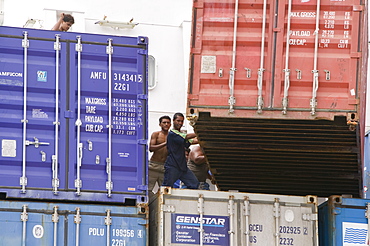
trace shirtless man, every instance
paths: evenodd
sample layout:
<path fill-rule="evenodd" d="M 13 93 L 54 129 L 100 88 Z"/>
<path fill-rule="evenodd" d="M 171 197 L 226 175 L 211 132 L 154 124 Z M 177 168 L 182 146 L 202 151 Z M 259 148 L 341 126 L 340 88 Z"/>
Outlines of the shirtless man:
<path fill-rule="evenodd" d="M 161 186 L 163 182 L 164 174 L 165 171 L 164 167 L 164 163 L 166 160 L 168 154 L 166 145 L 168 132 L 171 126 L 171 118 L 168 116 L 163 116 L 159 118 L 159 125 L 162 129 L 159 131 L 153 132 L 150 140 L 149 151 L 153 153 L 149 163 L 149 182 L 148 186 L 150 200 L 154 195 L 152 191 L 157 181 L 159 186 Z"/>
<path fill-rule="evenodd" d="M 199 189 L 205 190 L 209 190 L 209 185 L 206 181 L 207 177 L 211 179 L 209 172 L 209 167 L 207 162 L 206 161 L 204 153 L 201 147 L 198 145 L 199 146 L 194 146 L 190 152 L 187 164 L 188 168 L 192 171 L 197 178 L 200 183 Z"/>
<path fill-rule="evenodd" d="M 51 30 L 56 31 L 60 31 L 67 32 L 74 23 L 74 19 L 72 15 L 68 14 L 61 13 L 60 16 L 60 17 L 56 24 L 55 24 Z"/>

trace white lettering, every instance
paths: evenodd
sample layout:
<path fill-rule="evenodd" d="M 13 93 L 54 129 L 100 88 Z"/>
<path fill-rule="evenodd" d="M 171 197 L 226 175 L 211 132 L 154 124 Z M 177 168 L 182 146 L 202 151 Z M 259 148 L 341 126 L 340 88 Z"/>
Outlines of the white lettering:
<path fill-rule="evenodd" d="M 307 40 L 305 39 L 290 39 L 289 41 L 289 45 L 305 45 Z"/>
<path fill-rule="evenodd" d="M 311 35 L 310 31 L 290 31 L 290 36 L 300 36 L 307 37 Z"/>
<path fill-rule="evenodd" d="M 93 72 L 92 70 L 90 77 L 90 79 L 104 79 L 105 81 L 106 77 L 106 73 L 104 72 Z"/>
<path fill-rule="evenodd" d="M 101 105 L 106 105 L 106 99 L 104 98 L 92 98 L 87 97 L 85 98 L 85 102 L 86 104 Z"/>
<path fill-rule="evenodd" d="M 0 75 L 3 76 L 18 77 L 22 77 L 23 75 L 22 73 L 12 72 L 6 72 L 2 71 L 4 72 L 0 72 Z"/>
<path fill-rule="evenodd" d="M 91 116 L 85 115 L 85 122 L 101 123 L 105 122 L 104 121 L 103 117 L 101 116 Z"/>
<path fill-rule="evenodd" d="M 199 224 L 200 222 L 200 217 L 186 216 L 177 216 L 176 218 L 176 222 L 183 223 Z M 211 218 L 203 218 L 203 224 L 212 225 L 225 225 L 225 219 L 219 218 L 215 218 L 209 217 Z"/>
<path fill-rule="evenodd" d="M 86 113 L 90 113 L 95 114 L 96 112 L 96 106 L 86 106 Z"/>
<path fill-rule="evenodd" d="M 316 12 L 291 12 L 291 17 L 304 18 L 315 18 L 316 16 Z"/>
<path fill-rule="evenodd" d="M 88 232 L 89 234 L 89 236 L 99 236 L 103 237 L 105 233 L 105 229 L 103 228 L 89 228 Z"/>
<path fill-rule="evenodd" d="M 86 132 L 103 132 L 103 127 L 104 129 L 103 125 L 96 125 L 90 124 L 86 124 L 85 129 Z"/>

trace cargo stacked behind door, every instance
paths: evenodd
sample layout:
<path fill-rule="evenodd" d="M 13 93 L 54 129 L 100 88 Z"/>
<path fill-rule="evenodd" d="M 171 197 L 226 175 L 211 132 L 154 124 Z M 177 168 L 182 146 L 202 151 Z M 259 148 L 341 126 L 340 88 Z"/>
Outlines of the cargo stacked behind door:
<path fill-rule="evenodd" d="M 236 189 L 241 191 L 303 195 L 312 193 L 322 196 L 345 193 L 360 197 L 361 181 L 361 144 L 359 139 L 363 139 L 364 113 L 367 49 L 365 40 L 367 33 L 363 1 L 357 0 L 342 1 L 324 0 L 290 0 L 280 1 L 260 0 L 256 1 L 244 0 L 215 1 L 211 0 L 193 1 L 193 24 L 187 113 L 194 121 L 194 126 L 221 190 Z"/>
<path fill-rule="evenodd" d="M 125 37 L 70 33 L 62 33 L 18 28 L 0 27 L 0 131 L 2 151 L 0 158 L 0 191 L 6 193 L 7 197 L 97 201 L 110 202 L 123 202 L 128 199 L 141 202 L 146 202 L 147 133 L 147 37 Z"/>

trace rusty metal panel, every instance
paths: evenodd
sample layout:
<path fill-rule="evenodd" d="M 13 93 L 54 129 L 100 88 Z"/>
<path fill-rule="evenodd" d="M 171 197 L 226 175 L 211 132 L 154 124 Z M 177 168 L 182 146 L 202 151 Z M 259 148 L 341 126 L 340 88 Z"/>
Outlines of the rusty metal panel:
<path fill-rule="evenodd" d="M 360 198 L 362 185 L 361 170 L 359 158 L 360 149 L 358 135 L 358 129 L 349 129 L 345 117 L 336 117 L 334 121 L 324 120 L 290 120 L 213 117 L 206 113 L 201 113 L 194 127 L 220 190 L 238 190 L 244 192 L 251 192 L 296 195 L 305 195 L 310 194 L 325 197 L 335 194 L 349 194 Z"/>

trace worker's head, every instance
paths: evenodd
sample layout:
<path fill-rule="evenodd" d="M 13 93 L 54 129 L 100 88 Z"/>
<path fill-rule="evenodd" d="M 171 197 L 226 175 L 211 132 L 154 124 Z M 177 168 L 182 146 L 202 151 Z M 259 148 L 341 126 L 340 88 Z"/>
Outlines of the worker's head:
<path fill-rule="evenodd" d="M 162 130 L 167 131 L 168 131 L 171 126 L 171 118 L 169 116 L 165 115 L 159 118 L 159 126 L 160 126 Z"/>
<path fill-rule="evenodd" d="M 59 31 L 65 31 L 65 32 L 69 30 L 70 28 L 74 23 L 74 19 L 72 15 L 68 14 L 64 14 L 63 20 L 59 27 Z"/>
<path fill-rule="evenodd" d="M 173 117 L 173 128 L 176 130 L 180 131 L 183 125 L 184 121 L 184 115 L 181 113 L 175 113 Z"/>

